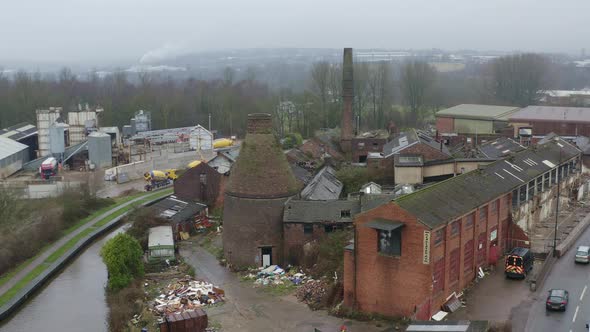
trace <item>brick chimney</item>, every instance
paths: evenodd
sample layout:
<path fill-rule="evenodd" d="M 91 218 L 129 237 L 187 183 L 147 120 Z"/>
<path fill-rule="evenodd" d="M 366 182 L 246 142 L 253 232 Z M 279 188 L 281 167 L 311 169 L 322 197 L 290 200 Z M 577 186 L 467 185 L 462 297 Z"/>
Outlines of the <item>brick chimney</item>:
<path fill-rule="evenodd" d="M 352 108 L 354 95 L 353 68 L 352 48 L 344 48 L 343 59 L 343 75 L 342 86 L 343 108 L 341 127 L 341 147 L 344 152 L 351 152 L 351 143 L 353 136 L 353 113 Z"/>
<path fill-rule="evenodd" d="M 254 113 L 248 114 L 247 123 L 247 133 L 252 134 L 270 134 L 272 130 L 272 119 L 270 114 L 264 113 Z"/>

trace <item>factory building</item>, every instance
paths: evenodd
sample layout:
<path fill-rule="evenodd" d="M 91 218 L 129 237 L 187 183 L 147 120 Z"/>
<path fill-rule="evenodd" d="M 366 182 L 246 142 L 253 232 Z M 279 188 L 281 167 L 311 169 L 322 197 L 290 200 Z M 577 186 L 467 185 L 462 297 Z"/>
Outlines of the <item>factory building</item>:
<path fill-rule="evenodd" d="M 33 160 L 37 157 L 36 153 L 38 149 L 38 134 L 37 129 L 35 126 L 28 123 L 20 123 L 0 130 L 0 137 L 2 137 L 10 139 L 26 145 L 28 146 L 29 160 Z"/>
<path fill-rule="evenodd" d="M 22 165 L 28 161 L 29 157 L 28 146 L 8 138 L 0 136 L 0 179 L 4 179 L 9 176 L 22 169 Z"/>
<path fill-rule="evenodd" d="M 555 200 L 549 199 L 553 194 L 559 179 L 565 196 L 580 174 L 580 151 L 559 137 L 535 148 L 515 153 L 511 158 L 497 161 L 483 168 L 444 181 L 361 213 L 354 218 L 355 242 L 346 248 L 344 256 L 344 305 L 363 312 L 378 313 L 389 316 L 403 316 L 427 321 L 455 294 L 459 293 L 475 279 L 479 269 L 495 264 L 504 252 L 516 246 L 527 246 L 531 239 L 527 237 L 533 225 L 543 217 L 540 213 L 554 208 Z M 535 218 L 519 217 L 522 215 L 532 216 Z"/>
<path fill-rule="evenodd" d="M 509 116 L 513 129 L 513 135 L 520 138 L 521 144 L 526 145 L 534 144 L 550 133 L 554 133 L 568 139 L 572 139 L 578 136 L 590 137 L 590 108 L 576 107 L 533 106 L 529 106 Z"/>

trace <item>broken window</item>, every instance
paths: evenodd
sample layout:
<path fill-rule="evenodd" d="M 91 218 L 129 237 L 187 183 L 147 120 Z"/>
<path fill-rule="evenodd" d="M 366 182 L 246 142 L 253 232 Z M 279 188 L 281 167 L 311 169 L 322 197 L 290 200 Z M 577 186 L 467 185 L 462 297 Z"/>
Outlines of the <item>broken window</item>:
<path fill-rule="evenodd" d="M 473 226 L 474 222 L 474 213 L 470 213 L 472 214 L 467 215 L 465 221 L 465 228 L 468 228 Z"/>
<path fill-rule="evenodd" d="M 535 179 L 536 183 L 536 194 L 538 194 L 542 193 L 542 185 L 543 181 L 542 176 L 540 177 L 538 177 Z"/>
<path fill-rule="evenodd" d="M 312 234 L 313 232 L 313 224 L 304 224 L 303 226 L 304 234 Z"/>
<path fill-rule="evenodd" d="M 527 185 L 523 185 L 519 187 L 519 204 L 521 205 L 525 202 L 527 201 L 526 196 L 526 191 L 527 193 L 526 186 Z"/>
<path fill-rule="evenodd" d="M 543 175 L 543 188 L 545 191 L 549 189 L 550 187 L 550 173 L 548 172 Z"/>
<path fill-rule="evenodd" d="M 556 177 L 557 170 L 556 168 L 551 171 L 551 182 L 552 184 L 556 184 L 557 180 L 557 175 Z"/>
<path fill-rule="evenodd" d="M 487 206 L 480 208 L 479 213 L 479 222 L 483 222 L 487 221 Z"/>
<path fill-rule="evenodd" d="M 440 244 L 441 243 L 442 243 L 444 236 L 444 228 L 441 229 L 436 231 L 435 230 L 434 237 L 434 244 L 435 246 Z"/>
<path fill-rule="evenodd" d="M 386 255 L 399 256 L 401 255 L 401 229 L 400 228 L 393 230 L 389 231 L 385 230 L 378 230 L 378 251 L 381 253 Z"/>
<path fill-rule="evenodd" d="M 499 201 L 495 200 L 490 203 L 491 216 L 492 215 L 497 215 L 498 206 L 498 202 Z"/>
<path fill-rule="evenodd" d="M 351 210 L 347 209 L 349 210 L 341 210 L 341 218 L 350 218 L 351 216 Z"/>
<path fill-rule="evenodd" d="M 517 189 L 512 192 L 512 207 L 514 208 L 518 206 L 518 197 L 519 197 L 518 193 L 518 189 Z"/>
<path fill-rule="evenodd" d="M 459 220 L 452 222 L 451 227 L 451 236 L 455 236 L 459 234 L 460 234 L 460 226 L 461 228 L 460 220 Z"/>
<path fill-rule="evenodd" d="M 207 174 L 205 173 L 201 173 L 200 176 L 200 183 L 203 185 L 207 185 Z"/>
<path fill-rule="evenodd" d="M 534 195 L 535 188 L 535 184 L 534 180 L 533 180 L 529 182 L 527 186 L 528 190 L 527 195 L 526 201 L 527 199 L 527 201 L 532 199 Z"/>

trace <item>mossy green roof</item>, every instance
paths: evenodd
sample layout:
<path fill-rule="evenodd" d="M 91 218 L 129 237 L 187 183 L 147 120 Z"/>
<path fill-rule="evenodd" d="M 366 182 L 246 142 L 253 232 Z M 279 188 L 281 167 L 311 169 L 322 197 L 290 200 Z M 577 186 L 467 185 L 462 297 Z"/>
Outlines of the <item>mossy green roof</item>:
<path fill-rule="evenodd" d="M 248 133 L 241 147 L 240 153 L 236 161 L 231 170 L 229 181 L 226 192 L 233 196 L 253 198 L 273 198 L 286 197 L 294 195 L 300 190 L 300 185 L 294 176 L 280 145 L 274 134 L 258 133 Z"/>

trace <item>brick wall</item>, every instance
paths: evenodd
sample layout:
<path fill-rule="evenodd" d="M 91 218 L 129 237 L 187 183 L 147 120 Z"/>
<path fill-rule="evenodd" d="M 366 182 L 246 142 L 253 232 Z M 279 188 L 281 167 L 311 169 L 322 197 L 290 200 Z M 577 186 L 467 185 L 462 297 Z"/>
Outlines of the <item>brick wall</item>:
<path fill-rule="evenodd" d="M 309 223 L 307 227 L 312 227 L 312 233 L 305 234 L 304 229 L 304 223 L 283 223 L 284 247 L 284 255 L 286 263 L 294 265 L 301 265 L 303 257 L 303 247 L 305 244 L 313 241 L 322 239 L 326 235 L 325 228 L 326 224 L 322 223 Z"/>
<path fill-rule="evenodd" d="M 357 274 L 356 287 L 357 299 L 356 303 L 357 309 L 366 312 L 374 312 L 392 316 L 414 316 L 417 307 L 429 297 L 431 290 L 431 266 L 422 263 L 424 225 L 418 223 L 414 217 L 392 202 L 358 215 L 355 219 L 357 237 L 356 238 L 358 250 L 357 254 L 358 262 L 356 268 Z M 377 217 L 393 219 L 392 217 L 405 223 L 402 232 L 401 256 L 386 256 L 378 253 L 378 235 L 376 230 L 362 225 Z M 348 305 L 355 305 L 351 300 L 354 293 L 354 274 L 345 277 L 345 298 Z M 347 252 L 345 256 L 345 269 L 350 273 L 352 262 L 351 255 Z"/>
<path fill-rule="evenodd" d="M 368 156 L 368 153 L 371 152 L 381 153 L 383 151 L 383 147 L 387 142 L 387 140 L 382 138 L 352 138 L 352 152 L 353 162 L 361 162 L 360 158 L 364 156 L 364 157 Z"/>
<path fill-rule="evenodd" d="M 226 194 L 224 204 L 224 219 L 223 246 L 224 254 L 229 263 L 236 267 L 261 266 L 262 262 L 261 251 L 262 246 L 272 246 L 272 264 L 282 264 L 283 258 L 283 214 L 284 204 L 289 198 L 271 199 L 257 199 L 241 198 Z"/>
<path fill-rule="evenodd" d="M 175 195 L 184 200 L 201 202 L 211 206 L 217 201 L 220 190 L 220 184 L 222 176 L 214 169 L 205 163 L 202 163 L 197 166 L 189 169 L 184 172 L 181 177 L 174 181 L 174 191 Z M 206 183 L 201 183 L 201 173 L 205 176 L 204 181 Z"/>
<path fill-rule="evenodd" d="M 439 133 L 453 133 L 454 131 L 454 120 L 453 118 L 441 117 L 436 117 L 436 128 Z"/>
<path fill-rule="evenodd" d="M 427 319 L 439 310 L 450 294 L 461 291 L 475 278 L 478 268 L 493 264 L 500 258 L 505 248 L 503 237 L 510 215 L 509 205 L 511 202 L 507 194 L 456 219 L 431 231 L 430 254 L 430 264 L 423 264 L 423 239 L 425 227 L 413 216 L 392 202 L 356 216 L 355 220 L 358 263 L 356 267 L 356 309 L 366 312 L 375 312 L 390 316 L 403 316 Z M 390 257 L 379 254 L 377 249 L 378 231 L 362 226 L 367 222 L 377 217 L 402 221 L 405 225 L 402 231 L 402 255 L 398 257 Z M 345 261 L 344 294 L 345 306 L 355 306 L 354 296 L 355 292 L 354 281 L 354 251 L 346 251 L 344 257 Z M 496 235 L 492 241 L 491 236 L 494 230 Z"/>

